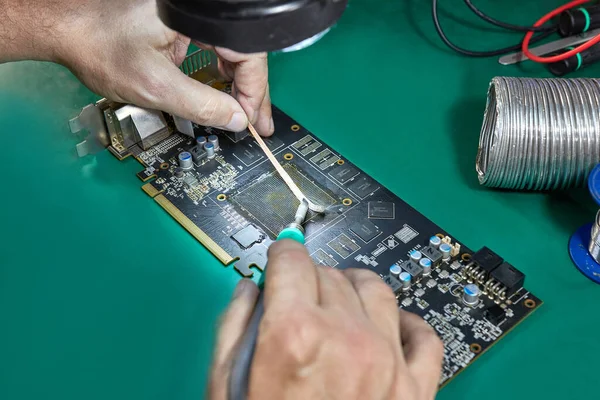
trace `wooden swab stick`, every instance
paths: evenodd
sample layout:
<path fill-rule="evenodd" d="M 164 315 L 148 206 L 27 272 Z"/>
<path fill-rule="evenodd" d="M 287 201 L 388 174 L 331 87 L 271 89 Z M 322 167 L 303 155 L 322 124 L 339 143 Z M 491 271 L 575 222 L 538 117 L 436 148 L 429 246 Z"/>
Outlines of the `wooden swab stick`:
<path fill-rule="evenodd" d="M 300 189 L 281 165 L 272 153 L 261 137 L 252 125 L 249 122 L 248 128 L 254 138 L 286 184 L 301 203 L 304 200 L 308 201 L 309 209 L 314 212 L 321 213 L 325 212 L 325 207 L 314 203 L 304 195 Z"/>

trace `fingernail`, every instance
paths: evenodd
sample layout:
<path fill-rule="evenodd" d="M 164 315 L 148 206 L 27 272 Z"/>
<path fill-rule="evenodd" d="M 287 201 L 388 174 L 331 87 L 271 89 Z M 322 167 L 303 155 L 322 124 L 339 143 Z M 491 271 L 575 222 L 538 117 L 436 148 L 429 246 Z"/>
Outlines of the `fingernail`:
<path fill-rule="evenodd" d="M 235 132 L 239 132 L 243 130 L 247 127 L 248 119 L 247 121 L 247 116 L 242 112 L 238 112 L 234 113 L 231 119 L 228 124 L 224 127 L 224 129 Z"/>
<path fill-rule="evenodd" d="M 274 125 L 274 121 L 272 117 L 270 120 L 269 131 L 269 133 L 274 133 L 275 128 Z"/>
<path fill-rule="evenodd" d="M 237 285 L 232 296 L 234 299 L 239 297 L 246 292 L 249 291 L 254 283 L 252 280 L 246 279 L 242 279 Z"/>

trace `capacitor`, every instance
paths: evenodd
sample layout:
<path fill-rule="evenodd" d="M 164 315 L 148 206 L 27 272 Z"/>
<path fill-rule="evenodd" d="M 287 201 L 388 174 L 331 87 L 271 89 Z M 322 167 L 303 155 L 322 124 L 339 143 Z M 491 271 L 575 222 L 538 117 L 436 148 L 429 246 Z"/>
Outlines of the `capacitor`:
<path fill-rule="evenodd" d="M 431 273 L 432 263 L 428 258 L 421 258 L 419 262 L 419 264 L 423 269 L 423 274 L 424 276 L 428 276 Z"/>
<path fill-rule="evenodd" d="M 451 257 L 451 252 L 452 248 L 449 244 L 445 243 L 442 243 L 439 247 L 439 249 L 442 253 L 442 259 L 445 261 L 449 260 Z"/>
<path fill-rule="evenodd" d="M 474 306 L 475 305 L 479 302 L 480 290 L 478 286 L 474 284 L 469 284 L 464 287 L 463 292 L 463 299 L 464 303 L 470 306 Z"/>
<path fill-rule="evenodd" d="M 441 243 L 441 239 L 437 236 L 433 235 L 429 240 L 429 243 L 431 247 L 437 248 L 439 247 Z"/>
<path fill-rule="evenodd" d="M 391 275 L 397 278 L 398 278 L 402 271 L 401 267 L 399 265 L 395 264 L 393 264 L 389 269 Z"/>
<path fill-rule="evenodd" d="M 410 288 L 411 284 L 411 275 L 407 272 L 401 272 L 399 275 L 399 279 L 402 285 L 402 289 L 404 290 L 408 290 Z"/>
<path fill-rule="evenodd" d="M 182 170 L 188 170 L 192 168 L 193 166 L 193 161 L 191 153 L 190 153 L 186 151 L 180 153 L 178 157 L 179 161 L 179 165 Z"/>
<path fill-rule="evenodd" d="M 219 139 L 217 135 L 210 135 L 208 138 L 208 142 L 213 144 L 216 151 L 220 149 L 219 144 Z"/>
<path fill-rule="evenodd" d="M 206 152 L 209 159 L 214 158 L 215 156 L 215 149 L 214 144 L 213 144 L 209 142 L 204 145 L 204 148 Z"/>
<path fill-rule="evenodd" d="M 203 148 L 207 141 L 206 137 L 202 136 L 201 136 L 197 138 L 196 137 L 196 142 L 199 147 L 199 148 Z"/>
<path fill-rule="evenodd" d="M 184 171 L 180 168 L 176 168 L 175 171 L 175 176 L 178 178 L 183 178 L 184 174 Z"/>
<path fill-rule="evenodd" d="M 416 250 L 411 250 L 409 254 L 412 261 L 419 262 L 419 259 L 420 261 L 422 257 L 422 253 L 420 251 Z"/>

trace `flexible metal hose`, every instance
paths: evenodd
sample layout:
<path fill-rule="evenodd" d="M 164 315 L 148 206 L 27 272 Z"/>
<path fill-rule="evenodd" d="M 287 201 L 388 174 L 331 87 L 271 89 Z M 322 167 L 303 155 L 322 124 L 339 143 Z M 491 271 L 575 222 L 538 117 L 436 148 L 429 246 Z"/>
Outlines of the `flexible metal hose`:
<path fill-rule="evenodd" d="M 497 77 L 491 81 L 488 93 L 488 100 L 481 132 L 476 167 L 480 183 L 485 186 L 512 189 L 541 190 L 554 190 L 583 185 L 593 167 L 600 162 L 600 79 L 544 79 Z"/>

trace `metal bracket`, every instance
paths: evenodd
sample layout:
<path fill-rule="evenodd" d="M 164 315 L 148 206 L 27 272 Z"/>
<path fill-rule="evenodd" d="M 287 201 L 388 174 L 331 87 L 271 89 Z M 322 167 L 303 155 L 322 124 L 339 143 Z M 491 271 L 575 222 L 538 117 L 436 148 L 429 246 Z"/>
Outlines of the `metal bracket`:
<path fill-rule="evenodd" d="M 90 104 L 84 107 L 78 116 L 70 120 L 69 124 L 71 132 L 85 139 L 75 146 L 79 157 L 97 153 L 112 145 L 117 151 L 122 152 L 126 150 L 126 144 L 122 133 L 112 125 L 119 121 L 113 121 L 114 116 L 111 107 L 120 106 L 104 98 L 94 104 Z M 219 81 L 218 65 L 216 55 L 212 52 L 201 49 L 188 55 L 184 60 L 180 69 L 186 75 L 203 83 L 211 85 Z M 193 127 L 191 122 L 174 116 L 175 125 L 180 132 L 193 137 Z M 147 115 L 152 113 L 146 110 Z"/>
<path fill-rule="evenodd" d="M 79 157 L 83 157 L 89 154 L 94 154 L 106 148 L 110 143 L 110 138 L 104 121 L 103 110 L 100 108 L 106 104 L 106 100 L 103 99 L 95 104 L 90 104 L 84 107 L 78 116 L 70 120 L 69 124 L 71 132 L 83 136 L 83 132 L 88 132 L 84 140 L 75 146 Z"/>

